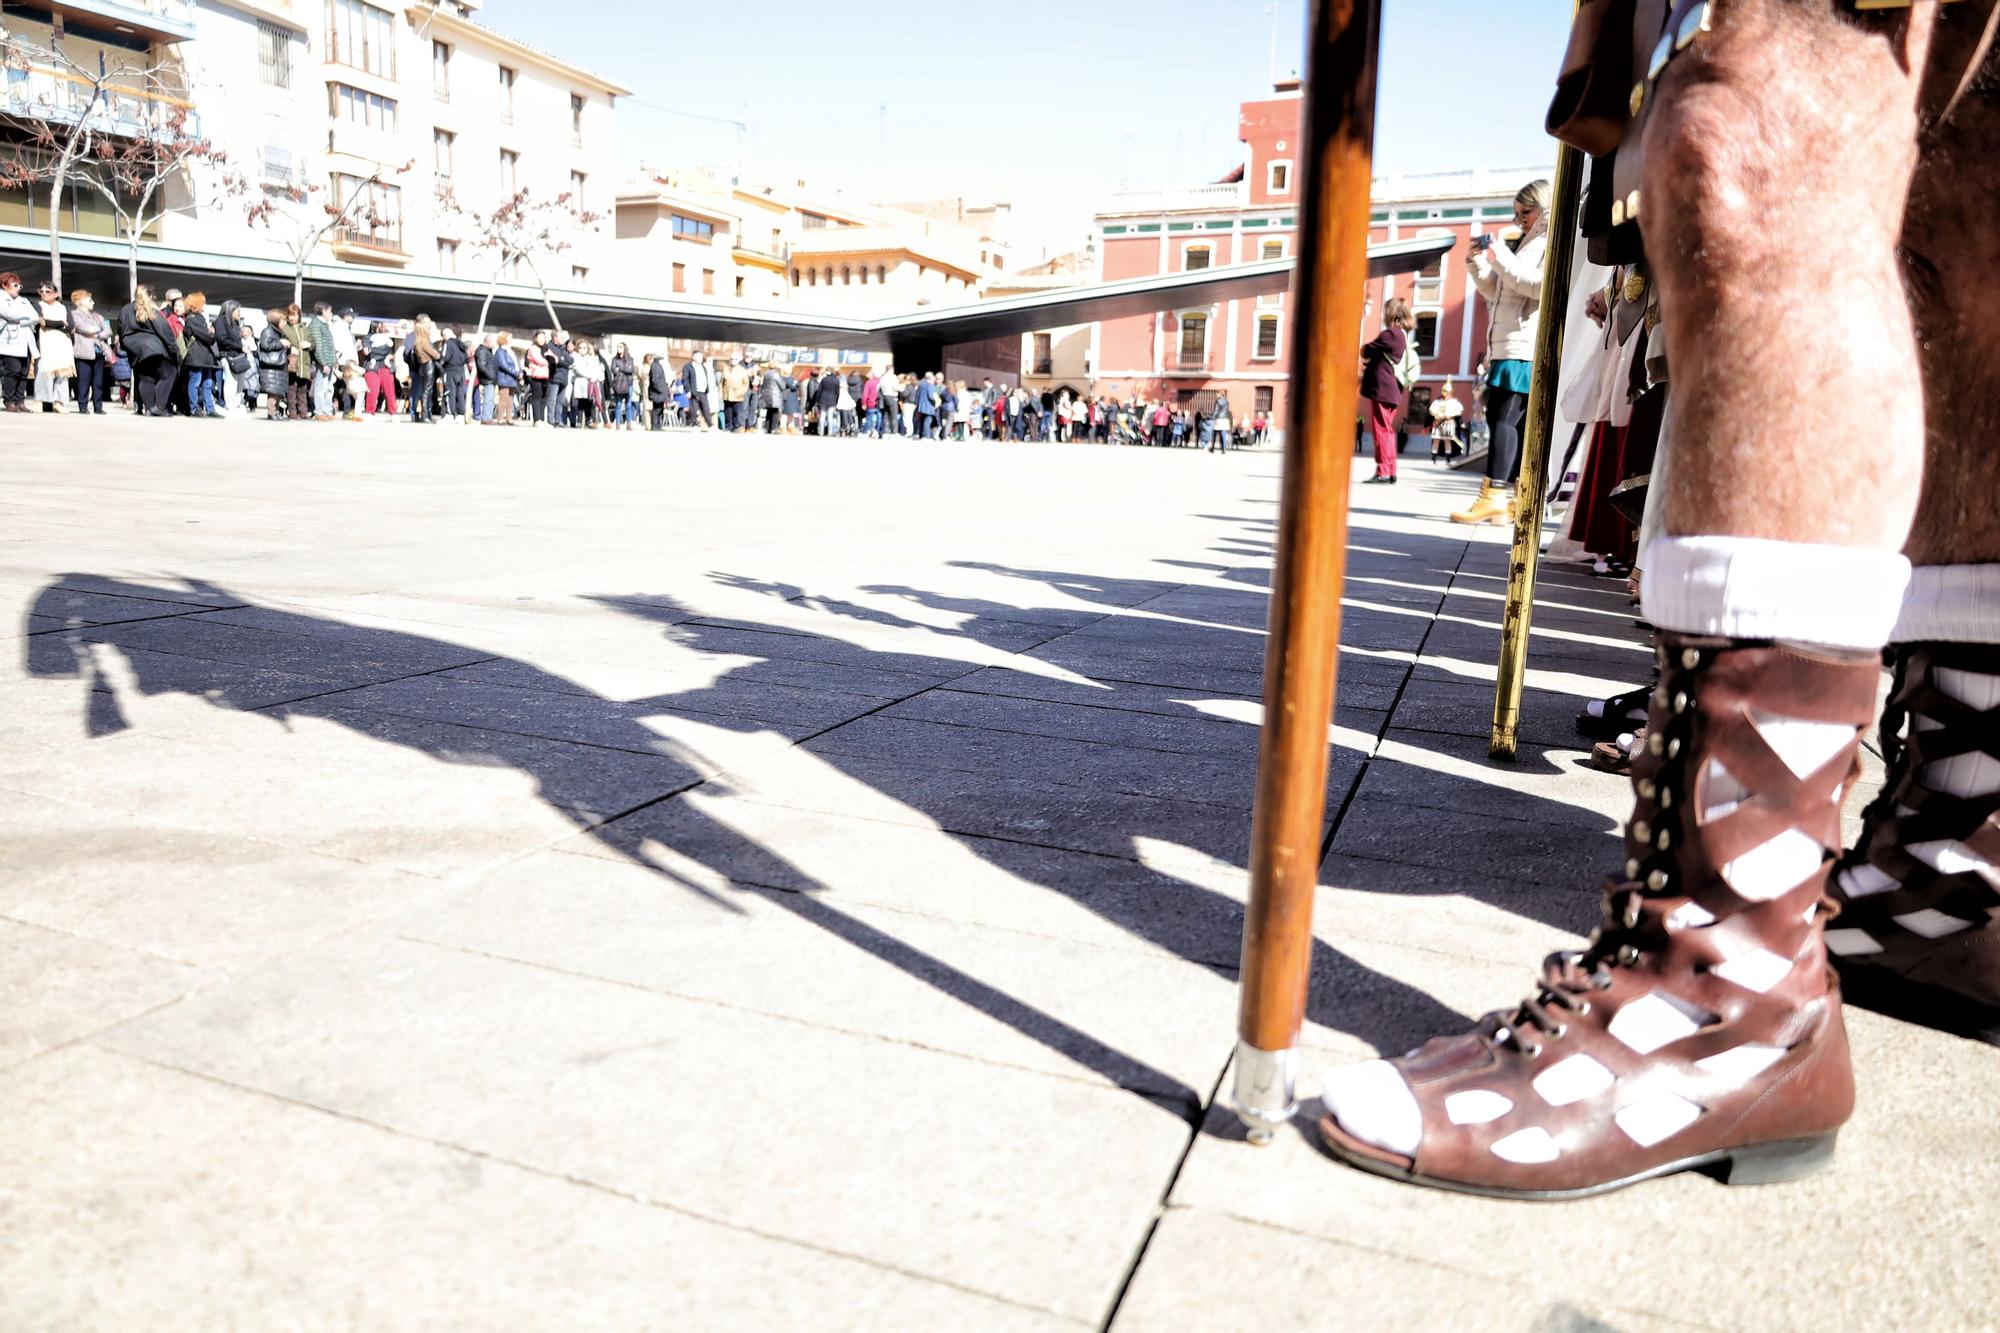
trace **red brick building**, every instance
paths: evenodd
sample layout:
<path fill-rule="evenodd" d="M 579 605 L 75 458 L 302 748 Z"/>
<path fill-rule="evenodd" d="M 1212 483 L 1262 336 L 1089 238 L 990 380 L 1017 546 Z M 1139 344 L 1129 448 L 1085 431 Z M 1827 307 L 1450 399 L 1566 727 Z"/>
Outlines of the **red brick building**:
<path fill-rule="evenodd" d="M 1280 83 L 1268 99 L 1243 103 L 1238 126 L 1245 162 L 1229 179 L 1212 184 L 1114 195 L 1094 220 L 1101 282 L 1293 256 L 1302 201 L 1298 168 L 1302 102 L 1296 81 Z M 1284 419 L 1291 328 L 1288 296 L 1282 293 L 1105 322 L 1092 327 L 1087 371 L 1095 393 L 1200 402 L 1225 389 L 1238 417 L 1262 409 Z M 1446 233 L 1457 239 L 1511 225 L 1511 197 L 1527 181 L 1551 173 L 1547 168 L 1473 170 L 1381 179 L 1373 183 L 1371 243 Z M 1470 379 L 1483 351 L 1484 305 L 1473 290 L 1461 243 L 1429 269 L 1371 283 L 1371 326 L 1393 294 L 1410 298 L 1418 316 L 1417 340 L 1427 383 Z"/>

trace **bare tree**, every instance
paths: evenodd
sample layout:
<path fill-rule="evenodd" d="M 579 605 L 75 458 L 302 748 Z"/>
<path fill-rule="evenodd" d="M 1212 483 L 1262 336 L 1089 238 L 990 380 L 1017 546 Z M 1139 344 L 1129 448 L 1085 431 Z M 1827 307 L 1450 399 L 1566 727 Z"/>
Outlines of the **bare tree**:
<path fill-rule="evenodd" d="M 157 130 L 137 139 L 97 138 L 89 164 L 76 170 L 75 183 L 96 193 L 113 209 L 127 242 L 128 291 L 137 287 L 140 245 L 144 233 L 169 212 L 199 211 L 247 193 L 251 186 L 231 166 L 227 155 L 206 138 L 189 132 L 190 112 L 185 104 L 174 104 Z"/>
<path fill-rule="evenodd" d="M 328 187 L 313 183 L 266 186 L 259 197 L 245 209 L 244 221 L 271 231 L 292 262 L 294 271 L 293 303 L 303 306 L 304 270 L 321 243 L 337 230 L 360 226 L 372 231 L 396 221 L 378 208 L 379 189 L 410 170 L 414 162 L 406 162 L 401 167 L 378 167 L 372 175 L 350 186 L 343 199 L 332 198 Z"/>
<path fill-rule="evenodd" d="M 515 264 L 525 263 L 536 283 L 553 329 L 562 329 L 538 261 L 570 250 L 576 232 L 594 227 L 605 215 L 583 209 L 569 191 L 544 199 L 535 199 L 529 189 L 520 189 L 489 213 L 469 208 L 459 201 L 448 184 L 440 182 L 436 190 L 439 215 L 458 218 L 470 229 L 474 248 L 494 254 L 493 271 L 481 309 L 477 336 L 483 336 L 490 307 L 501 278 Z"/>
<path fill-rule="evenodd" d="M 10 73 L 6 97 L 0 100 L 0 119 L 16 145 L 15 155 L 0 161 L 0 186 L 31 190 L 46 183 L 48 191 L 48 244 L 52 283 L 62 289 L 61 222 L 63 198 L 81 164 L 88 162 L 105 142 L 119 143 L 160 133 L 176 115 L 181 123 L 173 132 L 185 133 L 188 106 L 174 97 L 184 81 L 174 69 L 135 58 L 110 59 L 102 54 L 93 62 L 76 61 L 56 38 L 43 48 L 9 36 L 0 45 L 0 61 Z"/>

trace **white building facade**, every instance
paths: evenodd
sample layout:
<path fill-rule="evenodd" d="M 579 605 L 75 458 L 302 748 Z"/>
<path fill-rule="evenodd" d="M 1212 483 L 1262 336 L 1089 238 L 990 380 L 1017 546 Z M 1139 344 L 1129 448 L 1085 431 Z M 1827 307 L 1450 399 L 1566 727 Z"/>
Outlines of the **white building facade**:
<path fill-rule="evenodd" d="M 59 0 L 45 22 L 8 13 L 7 81 L 0 102 L 16 147 L 36 119 L 64 128 L 80 115 L 76 68 L 123 61 L 155 71 L 91 110 L 92 124 L 107 138 L 162 132 L 171 117 L 177 132 L 207 139 L 225 155 L 227 164 L 175 185 L 173 210 L 147 238 L 181 250 L 282 259 L 335 207 L 364 192 L 367 206 L 314 247 L 310 262 L 362 265 L 414 274 L 486 279 L 496 263 L 469 217 L 489 216 L 519 190 L 538 202 L 569 195 L 576 211 L 601 215 L 593 224 L 563 227 L 562 251 L 539 260 L 542 279 L 554 289 L 603 290 L 619 176 L 615 99 L 629 90 L 474 22 L 475 2 L 397 5 L 354 0 Z M 46 189 L 0 192 L 0 225 L 47 228 Z M 116 218 L 89 213 L 86 190 L 61 223 L 66 233 L 116 235 Z M 271 200 L 275 215 L 254 226 L 248 216 L 259 200 Z M 213 187 L 225 176 L 241 184 L 232 195 Z M 518 263 L 503 277 L 533 282 Z M 462 207 L 440 206 L 440 186 Z"/>

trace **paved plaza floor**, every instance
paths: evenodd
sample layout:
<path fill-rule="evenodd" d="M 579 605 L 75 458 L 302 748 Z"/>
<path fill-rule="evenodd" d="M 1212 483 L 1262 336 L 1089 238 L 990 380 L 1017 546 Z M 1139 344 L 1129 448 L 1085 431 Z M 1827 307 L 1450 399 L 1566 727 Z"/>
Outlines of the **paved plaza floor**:
<path fill-rule="evenodd" d="M 1991 1237 L 2000 1208 L 2000 1052 L 1854 1013 L 1862 1104 L 1832 1171 L 1793 1186 L 1733 1190 L 1688 1174 L 1580 1205 L 1513 1205 L 1411 1190 L 1335 1165 L 1299 1130 L 1257 1150 L 1214 1103 L 1229 1062 L 1277 482 L 1276 454 L 136 419 L 6 419 L 0 439 L 0 1209 L 0 1329 L 1775 1329 L 1991 1327 L 2000 1297 Z M 1443 521 L 1476 483 L 1411 460 L 1402 486 L 1356 489 L 1304 1093 L 1329 1062 L 1405 1048 L 1523 996 L 1540 955 L 1589 929 L 1626 800 L 1621 781 L 1589 770 L 1569 720 L 1581 701 L 1642 680 L 1649 654 L 1616 585 L 1563 565 L 1544 573 L 1518 764 L 1484 757 L 1506 554 L 1502 533 Z"/>

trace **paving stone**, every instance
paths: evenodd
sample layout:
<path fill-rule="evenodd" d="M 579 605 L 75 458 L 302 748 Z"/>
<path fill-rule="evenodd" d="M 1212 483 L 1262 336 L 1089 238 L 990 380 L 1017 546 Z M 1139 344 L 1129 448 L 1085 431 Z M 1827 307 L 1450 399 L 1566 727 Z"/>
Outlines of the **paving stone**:
<path fill-rule="evenodd" d="M 851 818 L 712 794 L 703 789 L 643 809 L 559 846 L 563 853 L 625 860 L 654 868 L 670 891 L 700 891 L 725 901 L 731 883 L 830 895 L 835 902 L 851 901 L 1108 947 L 1158 950 L 1213 967 L 1235 968 L 1240 952 L 1243 869 L 1191 851 L 1172 839 L 1134 835 L 1127 857 L 1098 856 L 992 838 L 943 835 L 914 823 Z"/>
<path fill-rule="evenodd" d="M 731 771 L 725 781 L 730 794 L 739 799 L 1011 841 L 1130 858 L 1139 838 L 1188 848 L 1214 859 L 1247 866 L 1249 822 L 1239 808 L 1059 785 L 1035 778 L 1019 778 L 791 750 L 777 753 Z"/>
<path fill-rule="evenodd" d="M 691 752 L 651 756 L 347 710 L 325 709 L 311 716 L 217 714 L 229 724 L 210 728 L 204 742 L 163 735 L 115 737 L 74 747 L 58 766 L 47 763 L 42 752 L 0 756 L 0 787 L 188 827 L 213 830 L 437 876 L 543 846 L 699 780 Z"/>
<path fill-rule="evenodd" d="M 415 636 L 366 631 L 293 613 L 224 611 L 79 631 L 84 639 L 208 661 L 342 679 L 347 682 L 376 681 L 466 664 L 492 655 L 474 648 Z"/>
<path fill-rule="evenodd" d="M 1472 861 L 1505 880 L 1541 881 L 1565 873 L 1580 883 L 1593 885 L 1620 864 L 1622 844 L 1615 821 L 1603 820 L 1597 833 L 1573 820 L 1541 822 L 1458 811 L 1436 816 L 1403 807 L 1399 802 L 1358 797 L 1351 802 L 1330 847 L 1333 852 L 1449 870 L 1460 869 Z"/>
<path fill-rule="evenodd" d="M 0 790 L 0 916 L 162 958 L 218 969 L 239 967 L 255 959 L 290 950 L 362 919 L 401 906 L 436 886 L 434 880 L 213 831 L 179 827 L 93 804 L 70 804 Z"/>
<path fill-rule="evenodd" d="M 1364 798 L 1407 805 L 1413 823 L 1429 822 L 1422 811 L 1459 811 L 1532 823 L 1553 821 L 1595 829 L 1621 823 L 1630 816 L 1633 799 L 1629 779 L 1590 768 L 1582 737 L 1562 749 L 1522 744 L 1513 761 L 1491 759 L 1486 738 L 1392 729 L 1385 734 L 1358 792 Z"/>
<path fill-rule="evenodd" d="M 655 660 L 643 663 L 608 662 L 600 658 L 538 658 L 538 665 L 501 658 L 443 672 L 439 677 L 621 700 L 665 699 L 679 706 L 745 717 L 781 716 L 795 700 L 866 701 L 866 708 L 914 694 L 951 678 L 781 659 L 762 659 L 720 654 L 689 654 L 672 663 Z"/>
<path fill-rule="evenodd" d="M 879 649 L 839 638 L 695 624 L 680 627 L 676 641 L 704 652 L 734 653 L 756 658 L 777 658 L 946 678 L 967 673 L 981 665 L 979 646 L 968 640 L 955 645 L 933 638 L 926 640 L 927 652 L 915 653 L 903 648 Z M 948 645 L 963 650 L 967 656 L 949 656 L 938 650 Z"/>
<path fill-rule="evenodd" d="M 5 1069 L 105 1027 L 143 1013 L 191 991 L 200 981 L 198 970 L 150 954 L 13 920 L 0 910 L 0 1069 Z"/>
<path fill-rule="evenodd" d="M 950 682 L 952 692 L 981 693 L 1179 717 L 1192 713 L 1211 717 L 1240 715 L 1239 724 L 1249 729 L 1260 725 L 1262 715 L 1261 694 L 1245 696 L 1127 682 L 1095 682 L 1058 679 L 1006 668 L 986 668 Z M 1392 686 L 1353 681 L 1343 675 L 1338 688 L 1336 722 L 1341 725 L 1372 731 L 1397 694 Z"/>
<path fill-rule="evenodd" d="M 1494 686 L 1484 682 L 1429 682 L 1424 689 L 1406 691 L 1398 701 L 1391 725 L 1399 729 L 1445 733 L 1485 739 L 1490 737 L 1494 702 Z M 1603 696 L 1571 694 L 1536 688 L 1524 688 L 1517 730 L 1518 741 L 1529 745 L 1565 749 L 1587 747 L 1592 742 L 1576 730 L 1574 720 L 1588 700 Z"/>
<path fill-rule="evenodd" d="M 791 1241 L 827 1249 L 1074 1318 L 1099 1318 L 1122 1279 L 1122 1261 L 1140 1243 L 1189 1127 L 1178 1114 L 1137 1094 L 990 1064 L 385 937 L 355 939 L 296 956 L 104 1038 L 111 1049 Z"/>
<path fill-rule="evenodd" d="M 950 724 L 957 726 L 1191 754 L 1241 755 L 1255 752 L 1259 730 L 1239 722 L 1206 719 L 1191 709 L 1177 717 L 1031 699 L 963 692 L 943 687 L 883 709 L 881 717 Z"/>
<path fill-rule="evenodd" d="M 33 600 L 29 614 L 54 621 L 56 626 L 92 625 L 158 619 L 163 617 L 209 614 L 206 608 L 188 603 L 107 593 L 79 587 L 57 586 L 43 591 Z"/>
<path fill-rule="evenodd" d="M 1196 1109 L 1208 1096 L 1232 1027 L 1236 1000 L 1233 973 L 1151 952 L 1112 949 L 831 900 L 826 896 L 728 886 L 721 904 L 686 892 L 665 891 L 658 876 L 628 863 L 549 852 L 525 858 L 383 922 L 384 931 L 748 1010 L 1056 1075 L 1131 1087 Z"/>
<path fill-rule="evenodd" d="M 125 644 L 93 642 L 76 632 L 41 635 L 31 641 L 23 663 L 29 676 L 41 680 L 76 680 L 87 690 L 112 693 L 117 699 L 80 702 L 76 708 L 138 714 L 150 711 L 141 701 L 163 697 L 183 699 L 222 709 L 252 710 L 324 695 L 352 684 L 351 674 L 279 670 L 152 651 Z"/>
<path fill-rule="evenodd" d="M 811 740 L 808 751 L 898 762 L 912 762 L 1017 777 L 1059 774 L 1064 784 L 1102 787 L 1130 794 L 1209 802 L 1248 809 L 1254 784 L 1255 754 L 1191 754 L 1013 733 L 872 715 Z"/>
<path fill-rule="evenodd" d="M 879 701 L 796 696 L 789 701 L 791 718 L 743 718 L 715 711 L 679 708 L 676 695 L 657 701 L 626 703 L 567 692 L 527 689 L 427 676 L 347 691 L 324 701 L 325 705 L 539 737 L 642 754 L 659 754 L 672 748 L 662 734 L 671 731 L 671 719 L 698 724 L 705 736 L 719 731 L 768 732 L 793 741 L 879 706 Z"/>
<path fill-rule="evenodd" d="M 1468 858 L 1451 867 L 1426 867 L 1335 852 L 1323 858 L 1315 921 L 1327 939 L 1337 942 L 1360 938 L 1493 961 L 1532 970 L 1545 954 L 1559 948 L 1576 947 L 1601 918 L 1601 875 L 1562 874 L 1559 867 L 1545 867 L 1542 880 L 1522 881 L 1500 877 L 1483 861 Z"/>
<path fill-rule="evenodd" d="M 201 1327 L 412 1330 L 441 1328 L 640 1327 L 658 1323 L 664 1312 L 701 1329 L 757 1331 L 786 1326 L 863 1331 L 913 1319 L 918 1326 L 1045 1330 L 1075 1326 L 1051 1316 L 827 1251 L 791 1244 L 271 1097 L 87 1047 L 48 1058 L 0 1083 L 0 1163 L 11 1241 L 0 1249 L 0 1322 L 10 1327 L 103 1330 L 158 1327 L 180 1316 Z"/>
<path fill-rule="evenodd" d="M 1266 1333 L 1281 1329 L 1439 1328 L 1461 1333 L 1657 1333 L 1706 1327 L 1615 1306 L 1580 1306 L 1567 1297 L 1560 1276 L 1527 1268 L 1497 1273 L 1490 1268 L 1457 1271 L 1419 1258 L 1402 1258 L 1365 1245 L 1341 1244 L 1227 1216 L 1175 1208 L 1164 1215 L 1111 1326 L 1113 1333 L 1165 1333 L 1187 1329 L 1195 1307 L 1204 1333 Z"/>

